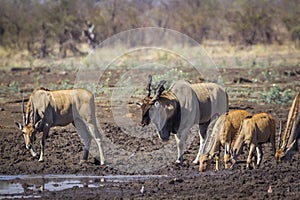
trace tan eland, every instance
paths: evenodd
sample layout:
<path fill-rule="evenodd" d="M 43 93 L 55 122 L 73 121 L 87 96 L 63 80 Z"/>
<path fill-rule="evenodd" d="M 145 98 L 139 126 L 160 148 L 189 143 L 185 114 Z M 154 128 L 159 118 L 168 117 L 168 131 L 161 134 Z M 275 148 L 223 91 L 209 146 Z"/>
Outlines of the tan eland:
<path fill-rule="evenodd" d="M 287 124 L 283 135 L 281 135 L 281 130 L 280 133 L 280 138 L 279 147 L 276 152 L 275 156 L 277 161 L 286 160 L 290 159 L 294 151 L 294 150 L 298 150 L 298 140 L 300 137 L 300 92 L 295 98 L 293 102 L 290 110 L 288 116 Z"/>
<path fill-rule="evenodd" d="M 247 159 L 247 163 L 246 167 L 249 168 L 251 162 L 254 168 L 259 167 L 262 159 L 263 154 L 262 149 L 262 144 L 267 142 L 271 143 L 274 154 L 276 149 L 275 144 L 275 121 L 271 115 L 266 113 L 259 113 L 251 116 L 246 117 L 243 121 L 240 128 L 239 132 L 239 136 L 235 142 L 233 149 L 233 160 L 235 161 L 237 156 L 239 155 L 242 149 L 243 144 L 246 144 L 249 148 L 249 153 Z M 257 161 L 253 160 L 255 149 L 257 153 Z"/>
<path fill-rule="evenodd" d="M 234 110 L 221 115 L 217 120 L 213 128 L 211 135 L 207 138 L 203 148 L 203 152 L 199 160 L 199 171 L 202 172 L 207 170 L 211 164 L 211 161 L 214 157 L 216 164 L 215 169 L 219 171 L 219 156 L 221 147 L 224 147 L 224 164 L 226 169 L 230 167 L 231 155 L 230 156 L 231 149 L 238 135 L 238 131 L 240 127 L 241 123 L 245 117 L 252 115 L 248 111 L 244 110 Z"/>
<path fill-rule="evenodd" d="M 44 161 L 44 150 L 47 138 L 51 127 L 56 126 L 65 126 L 71 123 L 75 126 L 78 133 L 83 140 L 85 146 L 84 149 L 83 162 L 87 161 L 90 147 L 92 139 L 95 139 L 99 149 L 100 162 L 103 166 L 104 162 L 104 158 L 101 135 L 99 131 L 96 123 L 95 110 L 94 97 L 92 93 L 85 89 L 55 90 L 51 91 L 44 88 L 37 88 L 32 93 L 27 104 L 26 115 L 24 111 L 24 101 L 22 104 L 22 108 L 23 124 L 16 122 L 17 127 L 21 130 L 25 140 L 26 148 L 30 150 L 33 157 L 37 156 L 32 144 L 36 137 L 36 132 L 43 132 L 41 143 L 41 151 L 39 161 Z"/>

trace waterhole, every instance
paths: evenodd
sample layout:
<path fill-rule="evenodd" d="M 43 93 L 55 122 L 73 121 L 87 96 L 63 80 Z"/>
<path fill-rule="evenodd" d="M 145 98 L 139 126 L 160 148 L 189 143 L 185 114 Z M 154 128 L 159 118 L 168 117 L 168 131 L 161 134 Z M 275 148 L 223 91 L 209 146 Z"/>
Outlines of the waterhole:
<path fill-rule="evenodd" d="M 167 175 L 117 175 L 97 176 L 83 175 L 65 174 L 61 175 L 51 174 L 46 175 L 0 175 L 0 199 L 9 198 L 38 198 L 42 197 L 43 192 L 51 192 L 60 191 L 68 189 L 75 187 L 84 187 L 91 188 L 104 187 L 108 184 L 112 184 L 116 187 L 124 183 L 128 182 L 141 181 L 151 179 L 157 179 L 167 177 Z"/>

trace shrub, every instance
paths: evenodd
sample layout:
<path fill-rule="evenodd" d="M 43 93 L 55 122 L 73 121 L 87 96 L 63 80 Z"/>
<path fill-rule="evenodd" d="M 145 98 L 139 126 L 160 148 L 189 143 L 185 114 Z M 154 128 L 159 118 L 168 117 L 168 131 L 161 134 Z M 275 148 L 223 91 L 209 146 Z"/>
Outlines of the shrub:
<path fill-rule="evenodd" d="M 292 29 L 291 36 L 292 41 L 294 42 L 297 48 L 300 48 L 300 26 L 296 26 L 296 27 Z"/>
<path fill-rule="evenodd" d="M 274 84 L 271 88 L 270 91 L 265 94 L 263 94 L 263 96 L 265 99 L 267 103 L 275 103 L 280 104 L 291 103 L 293 99 L 293 98 L 291 94 L 291 89 L 287 89 L 285 90 L 281 89 L 278 85 Z"/>

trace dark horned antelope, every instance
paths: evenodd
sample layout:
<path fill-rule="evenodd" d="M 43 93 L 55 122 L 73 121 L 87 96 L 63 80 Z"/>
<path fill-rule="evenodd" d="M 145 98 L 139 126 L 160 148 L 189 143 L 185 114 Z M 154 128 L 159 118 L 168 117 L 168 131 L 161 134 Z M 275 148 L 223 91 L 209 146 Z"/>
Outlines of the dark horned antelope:
<path fill-rule="evenodd" d="M 59 90 L 55 90 L 51 91 L 44 88 L 37 88 L 32 93 L 27 104 L 26 115 L 24 111 L 24 100 L 22 104 L 22 110 L 23 124 L 16 122 L 17 127 L 21 130 L 25 140 L 26 148 L 30 150 L 33 157 L 37 156 L 37 154 L 34 150 L 32 144 L 35 139 L 36 132 L 43 132 L 41 143 L 41 151 L 39 161 L 44 161 L 44 149 L 50 128 L 54 126 L 65 126 L 71 123 L 75 126 L 78 133 L 84 141 L 84 150 L 83 161 L 87 161 L 88 157 L 91 140 L 95 139 L 99 149 L 100 159 L 101 164 L 104 165 L 104 158 L 102 146 L 101 135 L 97 127 L 95 113 L 94 97 L 92 93 L 85 89 Z"/>
<path fill-rule="evenodd" d="M 284 159 L 290 159 L 294 151 L 292 150 L 298 150 L 298 141 L 297 141 L 300 137 L 300 92 L 295 98 L 293 102 L 290 110 L 288 116 L 287 124 L 283 136 L 280 130 L 280 138 L 279 147 L 276 152 L 275 156 L 277 161 L 280 161 Z"/>
<path fill-rule="evenodd" d="M 142 114 L 141 126 L 148 125 L 151 121 L 157 126 L 159 138 L 165 141 L 169 139 L 171 132 L 174 134 L 176 142 L 178 154 L 176 162 L 181 164 L 182 160 L 183 150 L 192 125 L 199 124 L 200 147 L 196 159 L 192 162 L 198 163 L 200 154 L 207 128 L 212 118 L 228 111 L 228 99 L 226 91 L 218 85 L 213 83 L 205 83 L 191 84 L 182 80 L 174 82 L 168 90 L 165 90 L 164 85 L 166 81 L 162 80 L 159 84 L 156 90 L 156 94 L 151 98 L 151 85 L 152 77 L 149 75 L 148 83 L 146 88 L 147 92 L 146 96 L 142 101 L 137 104 L 141 106 Z"/>

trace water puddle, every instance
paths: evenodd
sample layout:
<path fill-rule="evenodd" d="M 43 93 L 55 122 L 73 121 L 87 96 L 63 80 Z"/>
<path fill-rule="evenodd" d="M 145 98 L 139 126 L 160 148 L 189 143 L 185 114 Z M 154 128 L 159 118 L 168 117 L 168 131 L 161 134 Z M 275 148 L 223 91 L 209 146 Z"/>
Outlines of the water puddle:
<path fill-rule="evenodd" d="M 0 199 L 9 198 L 40 198 L 43 192 L 48 191 L 52 192 L 66 190 L 75 187 L 85 187 L 90 188 L 105 187 L 106 184 L 117 186 L 123 183 L 129 182 L 140 181 L 151 179 L 157 179 L 167 177 L 166 175 L 119 175 L 97 176 L 79 175 L 67 174 L 59 175 L 49 174 L 47 175 L 0 175 Z"/>

